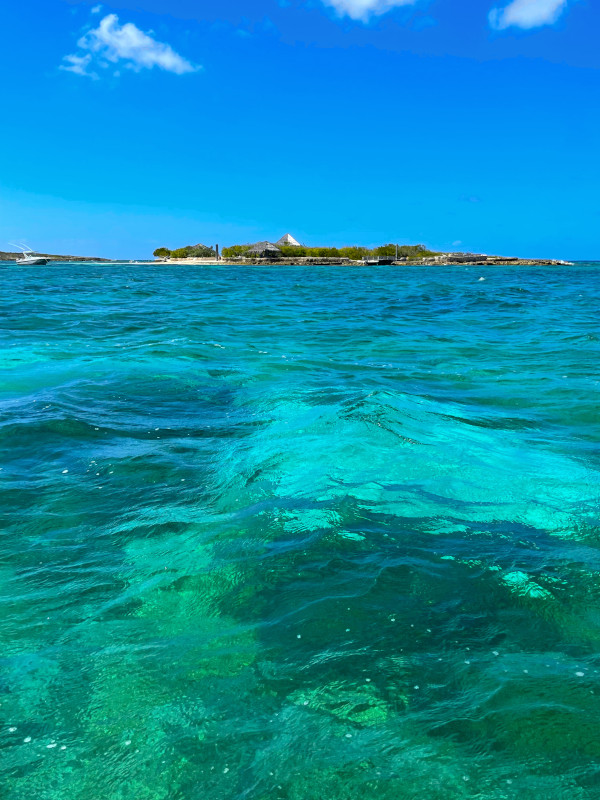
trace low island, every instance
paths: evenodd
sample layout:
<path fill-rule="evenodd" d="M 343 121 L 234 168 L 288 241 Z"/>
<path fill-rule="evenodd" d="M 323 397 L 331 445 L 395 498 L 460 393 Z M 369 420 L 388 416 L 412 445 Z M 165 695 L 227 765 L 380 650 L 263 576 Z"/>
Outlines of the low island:
<path fill-rule="evenodd" d="M 473 265 L 566 265 L 572 262 L 555 259 L 536 259 L 465 252 L 443 252 L 430 250 L 423 244 L 412 245 L 389 243 L 373 248 L 358 246 L 333 247 L 329 246 L 311 247 L 300 244 L 288 233 L 275 243 L 267 241 L 224 247 L 220 254 L 218 245 L 211 247 L 201 244 L 187 246 L 172 250 L 166 247 L 157 248 L 152 255 L 163 263 L 212 264 L 262 264 L 275 263 L 279 265 L 399 265 L 403 264 L 418 265 L 450 265 L 454 264 Z"/>

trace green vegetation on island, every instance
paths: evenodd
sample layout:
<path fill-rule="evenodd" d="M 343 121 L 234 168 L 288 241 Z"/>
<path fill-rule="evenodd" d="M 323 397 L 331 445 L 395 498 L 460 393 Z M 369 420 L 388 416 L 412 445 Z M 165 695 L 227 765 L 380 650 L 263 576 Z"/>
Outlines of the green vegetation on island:
<path fill-rule="evenodd" d="M 535 264 L 560 265 L 570 263 L 549 259 L 523 259 L 512 256 L 500 256 L 469 252 L 442 252 L 430 250 L 423 244 L 412 245 L 389 243 L 372 248 L 357 245 L 340 247 L 310 247 L 301 244 L 288 233 L 275 243 L 268 241 L 228 246 L 222 249 L 222 258 L 229 262 L 234 261 L 241 263 L 276 263 L 298 265 L 315 263 L 344 264 L 360 263 L 367 264 L 390 264 L 400 262 L 427 265 L 474 264 L 502 264 L 525 265 Z M 199 244 L 171 250 L 165 247 L 159 247 L 154 252 L 155 257 L 165 259 L 194 259 L 219 260 L 218 245 L 214 248 Z"/>
<path fill-rule="evenodd" d="M 439 253 L 427 249 L 424 245 L 398 245 L 390 243 L 371 249 L 362 246 L 330 247 L 312 247 L 288 245 L 278 245 L 277 248 L 283 257 L 290 258 L 341 258 L 355 260 L 361 260 L 365 258 L 380 257 L 396 257 L 412 259 L 434 256 Z M 254 253 L 249 252 L 257 246 L 248 244 L 224 247 L 222 253 L 225 258 L 246 257 L 244 256 L 255 257 Z"/>
<path fill-rule="evenodd" d="M 188 258 L 216 258 L 216 253 L 215 249 L 202 244 L 195 244 L 172 250 L 165 247 L 160 247 L 155 250 L 153 256 L 160 258 L 177 258 L 181 259 Z"/>
<path fill-rule="evenodd" d="M 391 243 L 372 248 L 357 245 L 340 247 L 309 247 L 302 245 L 281 244 L 273 245 L 267 241 L 256 244 L 235 245 L 223 248 L 222 252 L 223 258 L 289 258 L 346 259 L 356 261 L 380 257 L 411 259 L 423 258 L 437 255 L 437 253 L 428 249 L 425 245 L 399 245 Z M 186 259 L 191 258 L 217 258 L 216 249 L 200 244 L 184 246 L 173 250 L 166 247 L 158 247 L 153 254 L 156 258 Z"/>

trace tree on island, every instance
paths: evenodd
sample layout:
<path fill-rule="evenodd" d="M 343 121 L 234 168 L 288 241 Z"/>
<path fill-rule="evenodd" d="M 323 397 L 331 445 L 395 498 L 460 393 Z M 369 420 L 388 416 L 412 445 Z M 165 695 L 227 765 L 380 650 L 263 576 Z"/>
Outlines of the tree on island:
<path fill-rule="evenodd" d="M 365 258 L 380 256 L 379 257 L 395 258 L 396 254 L 399 258 L 412 260 L 436 255 L 439 253 L 428 250 L 423 244 L 411 245 L 398 245 L 390 243 L 371 249 L 362 246 L 330 247 L 313 247 L 280 245 L 279 249 L 285 258 L 300 258 L 307 257 L 319 259 L 341 258 L 359 261 Z M 236 245 L 223 248 L 223 255 L 227 258 L 232 258 L 249 256 L 250 245 Z"/>
<path fill-rule="evenodd" d="M 171 257 L 179 259 L 190 258 L 216 258 L 216 251 L 212 248 L 199 243 L 195 245 L 191 245 L 176 249 L 171 252 Z"/>
<path fill-rule="evenodd" d="M 420 258 L 437 254 L 436 252 L 428 250 L 423 244 L 411 245 L 398 245 L 389 243 L 378 247 L 373 251 L 374 256 L 391 257 L 395 257 L 397 252 L 398 258 Z"/>
<path fill-rule="evenodd" d="M 253 245 L 247 244 L 243 245 L 235 245 L 223 248 L 222 251 L 223 256 L 229 258 L 244 256 Z"/>
<path fill-rule="evenodd" d="M 171 251 L 171 250 L 165 247 L 160 247 L 155 250 L 153 255 L 158 258 L 173 258 L 177 259 L 192 258 L 216 258 L 216 249 L 200 244 L 195 245 L 190 245 L 180 248 Z"/>

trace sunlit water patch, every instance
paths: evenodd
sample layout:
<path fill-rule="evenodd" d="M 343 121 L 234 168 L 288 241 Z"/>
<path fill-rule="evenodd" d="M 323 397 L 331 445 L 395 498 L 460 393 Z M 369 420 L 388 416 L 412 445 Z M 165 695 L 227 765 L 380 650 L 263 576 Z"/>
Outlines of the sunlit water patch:
<path fill-rule="evenodd" d="M 600 796 L 599 323 L 600 280 L 594 263 L 562 268 L 488 268 L 482 283 L 479 268 L 227 268 L 141 267 L 124 264 L 21 269 L 2 264 L 0 384 L 0 603 L 0 778 L 3 800 L 355 800 L 468 800 L 593 800 Z"/>

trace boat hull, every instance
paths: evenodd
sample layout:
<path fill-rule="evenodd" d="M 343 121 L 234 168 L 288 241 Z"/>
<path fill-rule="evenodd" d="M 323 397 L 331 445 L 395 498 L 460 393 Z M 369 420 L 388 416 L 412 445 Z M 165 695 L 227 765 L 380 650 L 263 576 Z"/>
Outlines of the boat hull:
<path fill-rule="evenodd" d="M 22 266 L 26 266 L 45 265 L 49 263 L 49 259 L 45 258 L 35 258 L 30 258 L 16 259 L 16 264 Z"/>

